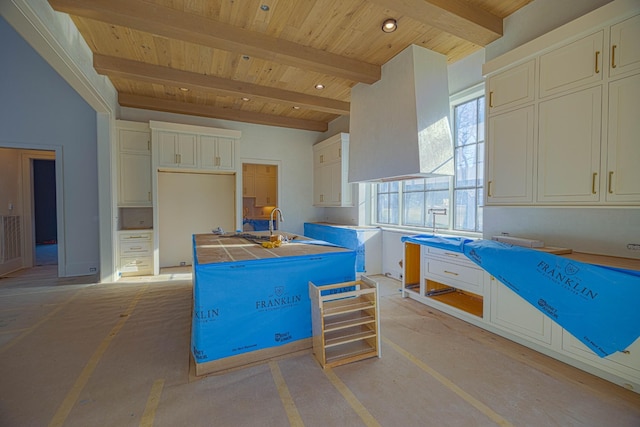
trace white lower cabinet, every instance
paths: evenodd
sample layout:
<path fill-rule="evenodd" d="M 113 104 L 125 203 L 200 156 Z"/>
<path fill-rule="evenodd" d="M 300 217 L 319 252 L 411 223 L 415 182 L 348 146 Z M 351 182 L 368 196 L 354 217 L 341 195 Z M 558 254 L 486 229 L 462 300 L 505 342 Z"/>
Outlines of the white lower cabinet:
<path fill-rule="evenodd" d="M 493 277 L 487 274 L 489 277 L 491 301 L 490 316 L 490 323 L 500 328 L 528 339 L 532 339 L 545 345 L 552 345 L 552 323 L 551 319 L 538 310 L 520 296 Z"/>
<path fill-rule="evenodd" d="M 152 230 L 140 230 L 138 231 L 122 231 L 118 232 L 118 249 L 119 271 L 122 276 L 153 275 L 153 243 Z"/>
<path fill-rule="evenodd" d="M 640 384 L 640 339 L 637 340 L 623 352 L 617 352 L 602 359 L 581 342 L 567 331 L 562 330 L 562 351 L 569 354 L 573 357 L 597 368 L 634 380 L 636 384 Z M 627 388 L 634 389 L 632 383 L 622 384 Z"/>
<path fill-rule="evenodd" d="M 634 391 L 640 393 L 640 338 L 624 351 L 614 353 L 602 359 L 551 318 L 467 258 L 463 253 L 436 248 L 405 241 L 404 246 L 402 284 L 402 296 L 410 298 L 559 360 Z"/>

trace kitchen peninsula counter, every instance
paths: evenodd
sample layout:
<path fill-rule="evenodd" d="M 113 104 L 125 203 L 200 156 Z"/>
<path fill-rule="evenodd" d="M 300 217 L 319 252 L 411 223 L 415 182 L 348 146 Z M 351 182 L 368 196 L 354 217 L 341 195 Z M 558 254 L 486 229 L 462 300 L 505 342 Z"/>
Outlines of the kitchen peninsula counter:
<path fill-rule="evenodd" d="M 310 349 L 312 345 L 311 307 L 308 292 L 308 281 L 322 285 L 355 280 L 356 252 L 326 242 L 289 235 L 295 239 L 274 248 L 263 248 L 260 243 L 264 239 L 268 239 L 268 233 L 241 234 L 227 235 L 201 234 L 193 236 L 193 301 L 191 349 L 196 375 L 220 372 L 264 362 L 272 358 Z"/>

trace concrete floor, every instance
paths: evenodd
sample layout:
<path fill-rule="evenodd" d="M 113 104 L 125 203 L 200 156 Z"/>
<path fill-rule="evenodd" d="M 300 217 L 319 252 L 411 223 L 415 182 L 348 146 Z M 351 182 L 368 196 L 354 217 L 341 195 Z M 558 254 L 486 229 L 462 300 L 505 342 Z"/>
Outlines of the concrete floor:
<path fill-rule="evenodd" d="M 189 369 L 189 342 L 191 295 L 190 274 L 179 271 L 153 278 L 140 278 L 114 284 L 91 285 L 91 278 L 53 279 L 54 267 L 38 267 L 0 279 L 0 426 L 289 426 L 640 426 L 640 395 L 610 383 L 408 299 L 400 298 L 398 281 L 378 276 L 381 292 L 382 357 L 322 371 L 310 352 L 218 376 L 194 378 Z"/>

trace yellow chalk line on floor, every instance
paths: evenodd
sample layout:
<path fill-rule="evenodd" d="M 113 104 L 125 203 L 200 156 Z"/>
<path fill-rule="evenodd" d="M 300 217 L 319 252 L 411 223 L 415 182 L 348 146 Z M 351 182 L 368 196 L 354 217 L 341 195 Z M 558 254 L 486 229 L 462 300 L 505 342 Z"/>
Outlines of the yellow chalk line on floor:
<path fill-rule="evenodd" d="M 139 425 L 141 427 L 152 427 L 155 417 L 156 411 L 160 401 L 160 399 L 164 384 L 165 379 L 157 379 L 154 383 L 151 389 L 141 421 Z"/>
<path fill-rule="evenodd" d="M 334 386 L 343 396 L 347 402 L 360 417 L 366 426 L 373 427 L 381 427 L 380 425 L 345 384 L 338 378 L 331 368 L 325 368 L 324 371 L 325 374 Z"/>
<path fill-rule="evenodd" d="M 287 386 L 278 364 L 274 361 L 269 363 L 270 369 L 280 397 L 289 420 L 290 426 L 295 427 L 303 427 L 304 424 Z"/>
<path fill-rule="evenodd" d="M 46 322 L 52 317 L 65 307 L 72 301 L 76 298 L 83 289 L 80 289 L 73 294 L 70 298 L 65 301 L 39 321 L 11 340 L 1 347 L 0 348 L 0 354 L 7 350 L 19 342 L 34 331 L 41 325 Z"/>
<path fill-rule="evenodd" d="M 113 339 L 122 328 L 135 308 L 144 293 L 148 288 L 150 284 L 147 284 L 138 291 L 125 312 L 121 315 L 120 319 L 101 343 L 87 363 L 71 389 L 68 393 L 49 424 L 49 427 L 59 427 L 63 425 L 76 402 L 79 396 L 95 369 Z"/>
<path fill-rule="evenodd" d="M 384 336 L 381 340 L 421 369 L 433 377 L 443 385 L 450 390 L 466 401 L 500 426 L 507 427 L 514 427 L 511 423 L 502 417 L 480 401 L 465 391 L 450 380 L 432 368 L 405 349 L 394 343 Z"/>

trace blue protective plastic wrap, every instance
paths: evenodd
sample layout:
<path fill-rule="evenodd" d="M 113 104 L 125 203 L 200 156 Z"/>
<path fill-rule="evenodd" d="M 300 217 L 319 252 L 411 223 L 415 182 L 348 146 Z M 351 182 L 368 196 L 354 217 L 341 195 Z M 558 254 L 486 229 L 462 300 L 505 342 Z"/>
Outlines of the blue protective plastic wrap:
<path fill-rule="evenodd" d="M 312 336 L 311 309 L 308 288 L 309 280 L 318 285 L 355 281 L 355 251 L 332 252 L 320 255 L 307 255 L 199 265 L 194 249 L 194 276 L 191 350 L 196 363 L 203 363 L 262 349 L 283 345 Z"/>
<path fill-rule="evenodd" d="M 579 262 L 569 258 L 489 240 L 475 240 L 422 235 L 401 238 L 405 241 L 463 253 L 473 261 L 569 332 L 600 356 L 604 357 L 617 351 L 623 351 L 640 336 L 640 311 L 637 303 L 640 298 L 640 275 L 635 271 L 600 266 Z"/>

